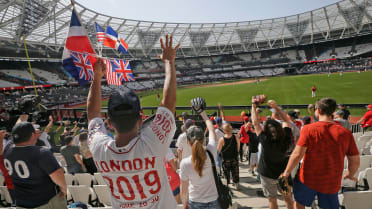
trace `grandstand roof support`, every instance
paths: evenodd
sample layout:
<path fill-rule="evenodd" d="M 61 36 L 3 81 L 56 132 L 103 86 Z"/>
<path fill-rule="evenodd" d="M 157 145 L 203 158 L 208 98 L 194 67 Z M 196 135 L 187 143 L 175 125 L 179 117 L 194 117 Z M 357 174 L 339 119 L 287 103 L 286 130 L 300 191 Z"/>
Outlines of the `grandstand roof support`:
<path fill-rule="evenodd" d="M 55 35 L 56 34 L 65 28 L 70 24 L 70 21 L 68 21 L 66 22 L 56 30 L 48 36 L 42 40 L 40 41 L 43 42 L 44 42 Z M 63 8 L 67 10 L 71 8 L 72 6 L 73 5 L 69 5 L 65 8 Z M 83 9 L 79 14 L 81 16 L 86 10 L 87 9 Z"/>
<path fill-rule="evenodd" d="M 327 38 L 326 39 L 331 36 L 330 32 L 331 30 L 331 26 L 329 20 L 329 19 L 326 8 L 324 7 L 323 9 L 326 19 L 328 27 L 327 36 Z"/>
<path fill-rule="evenodd" d="M 371 23 L 372 22 L 372 18 L 368 13 L 366 10 L 364 15 L 368 18 L 368 19 Z M 354 0 L 350 0 L 351 3 L 355 6 L 359 6 Z M 365 1 L 367 5 L 368 0 L 365 0 Z M 362 29 L 362 26 L 361 27 Z"/>
<path fill-rule="evenodd" d="M 344 12 L 343 12 L 341 7 L 340 7 L 339 3 L 336 3 L 339 13 L 340 14 L 341 14 L 349 26 L 353 28 L 355 32 L 359 33 L 357 28 L 356 28 L 354 24 L 352 24 L 349 20 L 344 14 Z"/>
<path fill-rule="evenodd" d="M 18 1 L 9 1 L 9 2 L 1 6 L 0 7 L 0 12 L 1 12 L 5 9 L 7 9 L 11 6 L 17 2 Z M 6 13 L 5 11 L 4 15 Z"/>
<path fill-rule="evenodd" d="M 314 33 L 314 24 L 313 13 L 311 10 L 310 14 L 311 28 L 310 43 L 312 44 L 313 43 Z"/>
<path fill-rule="evenodd" d="M 29 31 L 25 34 L 24 35 L 25 40 L 33 31 L 43 24 L 47 22 L 51 19 L 50 16 L 50 14 L 54 11 L 52 10 L 53 9 L 49 10 L 47 14 L 45 14 L 44 18 L 37 23 L 32 30 Z M 56 18 L 56 16 L 58 16 L 64 12 L 63 9 L 59 11 L 55 14 L 57 15 L 52 17 L 52 18 Z M 51 7 L 55 8 L 59 0 L 53 0 L 53 4 L 55 4 Z"/>

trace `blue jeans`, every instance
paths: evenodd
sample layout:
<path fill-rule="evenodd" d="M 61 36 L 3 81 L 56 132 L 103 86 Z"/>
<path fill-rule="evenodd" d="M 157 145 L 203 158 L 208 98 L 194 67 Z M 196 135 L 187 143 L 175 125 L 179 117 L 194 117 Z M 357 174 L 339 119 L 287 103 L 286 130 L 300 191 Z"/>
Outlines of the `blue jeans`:
<path fill-rule="evenodd" d="M 189 200 L 189 208 L 192 209 L 221 209 L 219 205 L 218 200 L 212 201 L 207 203 L 193 202 Z"/>

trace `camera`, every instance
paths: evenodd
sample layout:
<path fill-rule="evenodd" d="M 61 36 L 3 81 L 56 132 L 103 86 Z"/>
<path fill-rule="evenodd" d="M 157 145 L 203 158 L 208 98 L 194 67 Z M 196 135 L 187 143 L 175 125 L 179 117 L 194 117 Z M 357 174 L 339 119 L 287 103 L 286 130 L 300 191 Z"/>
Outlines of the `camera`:
<path fill-rule="evenodd" d="M 18 104 L 18 110 L 24 114 L 31 114 L 31 113 L 39 111 L 39 109 L 38 107 L 41 101 L 41 97 L 36 95 L 24 95 L 26 96 L 22 96 Z"/>

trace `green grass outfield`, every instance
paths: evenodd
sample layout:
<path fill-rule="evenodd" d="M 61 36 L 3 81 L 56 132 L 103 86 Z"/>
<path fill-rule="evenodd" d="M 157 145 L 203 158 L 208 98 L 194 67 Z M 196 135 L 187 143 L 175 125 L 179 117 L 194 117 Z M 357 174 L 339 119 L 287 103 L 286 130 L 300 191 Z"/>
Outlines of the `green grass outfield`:
<path fill-rule="evenodd" d="M 274 99 L 280 104 L 307 104 L 314 103 L 317 99 L 325 97 L 332 97 L 339 103 L 372 103 L 372 71 L 359 73 L 355 72 L 344 73 L 341 77 L 339 74 L 332 74 L 329 78 L 327 74 L 304 75 L 294 76 L 276 77 L 270 78 L 258 84 L 254 83 L 234 84 L 226 86 L 204 86 L 192 88 L 179 87 L 177 91 L 177 106 L 189 106 L 192 98 L 200 96 L 206 99 L 207 105 L 214 106 L 220 103 L 223 105 L 249 105 L 252 95 L 264 94 L 268 96 L 268 99 Z M 163 93 L 159 91 L 145 92 L 140 93 L 143 97 L 142 106 L 157 106 L 159 103 L 156 98 L 157 92 Z M 352 116 L 361 116 L 365 111 L 365 109 L 351 109 Z M 317 87 L 316 98 L 311 98 L 311 88 L 314 84 Z M 226 111 L 226 114 L 239 115 L 241 110 L 237 111 Z M 102 104 L 107 104 L 107 101 Z"/>

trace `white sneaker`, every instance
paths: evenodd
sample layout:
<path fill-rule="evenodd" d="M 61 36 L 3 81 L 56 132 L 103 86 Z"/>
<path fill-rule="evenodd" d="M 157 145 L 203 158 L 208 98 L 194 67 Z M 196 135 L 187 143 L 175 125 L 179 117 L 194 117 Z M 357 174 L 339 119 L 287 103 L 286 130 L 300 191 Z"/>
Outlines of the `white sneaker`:
<path fill-rule="evenodd" d="M 234 183 L 234 187 L 236 191 L 237 190 L 239 189 L 239 183 Z"/>

